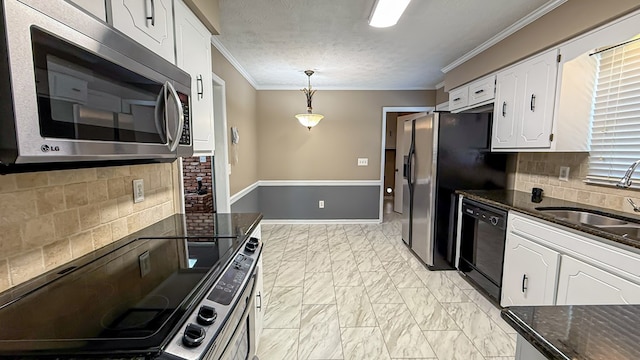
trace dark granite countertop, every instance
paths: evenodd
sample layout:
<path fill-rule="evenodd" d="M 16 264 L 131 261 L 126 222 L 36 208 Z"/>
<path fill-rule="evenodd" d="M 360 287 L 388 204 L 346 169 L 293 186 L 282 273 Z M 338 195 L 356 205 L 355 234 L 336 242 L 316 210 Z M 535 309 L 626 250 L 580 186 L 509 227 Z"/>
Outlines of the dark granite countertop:
<path fill-rule="evenodd" d="M 552 306 L 514 307 L 503 309 L 501 314 L 502 318 L 544 355 L 549 359 L 560 360 L 640 360 L 640 305 L 589 305 L 587 306 Z"/>
<path fill-rule="evenodd" d="M 580 231 L 600 237 L 617 243 L 626 245 L 640 249 L 640 241 L 607 232 L 595 227 L 573 223 L 538 210 L 535 208 L 542 207 L 565 207 L 585 209 L 607 214 L 617 218 L 633 222 L 640 223 L 640 218 L 634 217 L 631 214 L 565 200 L 558 199 L 544 196 L 541 202 L 535 203 L 531 201 L 531 193 L 512 190 L 459 190 L 455 192 L 462 195 L 467 198 L 481 202 L 506 210 L 513 210 Z"/>

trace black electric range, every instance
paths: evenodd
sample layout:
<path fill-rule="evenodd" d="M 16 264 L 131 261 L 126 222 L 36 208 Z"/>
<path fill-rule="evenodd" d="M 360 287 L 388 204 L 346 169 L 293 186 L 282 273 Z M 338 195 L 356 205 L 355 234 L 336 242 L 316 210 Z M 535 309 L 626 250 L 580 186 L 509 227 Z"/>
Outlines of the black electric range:
<path fill-rule="evenodd" d="M 138 238 L 89 254 L 54 273 L 48 273 L 33 281 L 29 290 L 19 289 L 12 294 L 4 294 L 3 299 L 12 298 L 0 305 L 0 358 L 62 358 L 66 359 L 105 358 L 154 358 L 160 354 L 201 300 L 212 288 L 244 246 L 247 237 L 237 234 L 227 236 L 166 238 Z"/>

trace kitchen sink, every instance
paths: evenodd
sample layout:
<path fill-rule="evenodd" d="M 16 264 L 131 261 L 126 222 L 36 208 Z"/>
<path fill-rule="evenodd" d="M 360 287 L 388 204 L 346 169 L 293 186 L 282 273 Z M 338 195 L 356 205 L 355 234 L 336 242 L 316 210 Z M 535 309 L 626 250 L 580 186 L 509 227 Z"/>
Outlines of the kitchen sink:
<path fill-rule="evenodd" d="M 601 230 L 618 235 L 623 236 L 621 237 L 636 239 L 640 239 L 640 226 L 611 226 L 609 227 L 601 227 Z"/>
<path fill-rule="evenodd" d="M 640 240 L 640 222 L 630 219 L 621 219 L 613 216 L 609 216 L 605 213 L 596 213 L 587 209 L 571 208 L 549 208 L 541 207 L 535 209 L 537 210 L 572 223 L 585 225 L 597 228 L 602 231 L 628 238 Z"/>
<path fill-rule="evenodd" d="M 629 223 L 628 221 L 622 220 L 604 215 L 597 214 L 581 210 L 562 210 L 554 209 L 538 208 L 540 211 L 558 218 L 564 219 L 570 222 L 595 226 L 605 226 L 624 225 Z"/>

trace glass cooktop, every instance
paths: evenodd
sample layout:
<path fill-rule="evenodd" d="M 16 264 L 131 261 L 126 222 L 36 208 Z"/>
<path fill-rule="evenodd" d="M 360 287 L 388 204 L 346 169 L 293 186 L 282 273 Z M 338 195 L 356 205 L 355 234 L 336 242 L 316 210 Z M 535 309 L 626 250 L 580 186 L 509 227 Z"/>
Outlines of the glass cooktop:
<path fill-rule="evenodd" d="M 0 308 L 0 357 L 11 357 L 16 355 L 79 354 L 130 352 L 151 353 L 160 349 L 172 334 L 184 315 L 198 298 L 202 297 L 240 247 L 243 236 L 223 238 L 137 239 L 82 266 L 72 266 L 59 272 L 62 276 L 16 299 Z"/>

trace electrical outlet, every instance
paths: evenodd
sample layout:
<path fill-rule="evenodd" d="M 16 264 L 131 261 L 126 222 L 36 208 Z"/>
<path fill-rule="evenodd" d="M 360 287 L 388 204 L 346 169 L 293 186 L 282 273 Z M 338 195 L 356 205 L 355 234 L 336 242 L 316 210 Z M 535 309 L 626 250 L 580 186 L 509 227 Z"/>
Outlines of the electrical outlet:
<path fill-rule="evenodd" d="M 323 209 L 325 205 L 324 200 L 320 200 L 318 204 L 319 208 Z"/>
<path fill-rule="evenodd" d="M 358 166 L 368 166 L 368 158 L 358 158 L 358 163 L 357 161 Z"/>
<path fill-rule="evenodd" d="M 570 169 L 570 167 L 562 166 L 560 168 L 559 176 L 559 180 L 562 181 L 568 181 Z"/>
<path fill-rule="evenodd" d="M 143 277 L 147 275 L 151 270 L 150 256 L 149 251 L 146 251 L 140 255 L 139 258 L 140 275 Z"/>
<path fill-rule="evenodd" d="M 144 186 L 143 179 L 135 179 L 137 180 L 133 180 L 133 189 L 134 203 L 139 203 L 143 201 L 144 201 Z"/>

